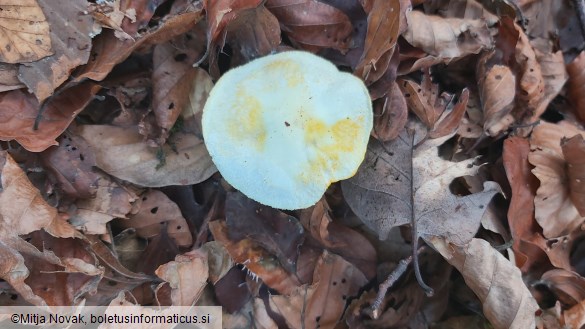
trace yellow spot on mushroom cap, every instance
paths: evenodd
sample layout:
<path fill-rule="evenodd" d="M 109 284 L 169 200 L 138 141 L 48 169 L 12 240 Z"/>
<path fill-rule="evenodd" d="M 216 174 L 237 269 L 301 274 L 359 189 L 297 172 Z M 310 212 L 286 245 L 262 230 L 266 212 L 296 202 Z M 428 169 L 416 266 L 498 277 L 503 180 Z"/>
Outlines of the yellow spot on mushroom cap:
<path fill-rule="evenodd" d="M 356 171 L 363 159 L 373 122 L 371 102 L 368 92 L 362 81 L 350 74 L 341 72 L 328 61 L 307 52 L 291 51 L 261 58 L 227 72 L 211 91 L 203 112 L 203 132 L 206 145 L 219 171 L 230 184 L 252 199 L 275 208 L 288 209 L 304 208 L 315 204 L 332 182 L 351 177 Z"/>

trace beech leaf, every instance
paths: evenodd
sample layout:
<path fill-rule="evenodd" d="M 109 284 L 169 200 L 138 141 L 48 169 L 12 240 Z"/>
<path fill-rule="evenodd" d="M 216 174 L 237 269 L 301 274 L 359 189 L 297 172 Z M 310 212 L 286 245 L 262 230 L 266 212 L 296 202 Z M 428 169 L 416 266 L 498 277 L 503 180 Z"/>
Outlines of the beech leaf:
<path fill-rule="evenodd" d="M 462 245 L 455 244 L 446 239 L 438 237 L 433 237 L 429 241 L 436 250 L 461 273 L 466 283 L 474 292 L 482 302 L 483 312 L 486 317 L 496 329 L 522 329 L 535 327 L 535 312 L 540 308 L 524 283 L 519 269 L 492 247 L 487 241 L 474 238 L 469 243 Z"/>
<path fill-rule="evenodd" d="M 49 24 L 41 8 L 36 0 L 21 0 L 13 1 L 1 1 L 0 6 L 3 15 L 0 19 L 0 32 L 0 62 L 13 63 L 19 63 L 35 61 L 52 54 L 50 30 Z"/>
<path fill-rule="evenodd" d="M 162 154 L 157 157 L 156 149 L 150 148 L 137 129 L 132 129 L 114 126 L 98 125 L 84 125 L 79 127 L 79 133 L 95 150 L 97 166 L 111 175 L 145 187 L 156 187 L 172 185 L 189 185 L 199 183 L 210 177 L 216 170 L 202 140 L 193 134 L 176 133 L 173 138 L 175 150 L 168 145 L 162 146 Z M 163 155 L 165 159 L 165 164 L 161 165 Z"/>

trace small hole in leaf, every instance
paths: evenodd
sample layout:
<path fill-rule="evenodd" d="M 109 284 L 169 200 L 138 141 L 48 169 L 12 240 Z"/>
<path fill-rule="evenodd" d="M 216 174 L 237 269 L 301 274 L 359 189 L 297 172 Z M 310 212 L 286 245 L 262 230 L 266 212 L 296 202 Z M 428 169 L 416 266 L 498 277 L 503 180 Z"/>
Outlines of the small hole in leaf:
<path fill-rule="evenodd" d="M 334 281 L 332 283 L 333 286 L 337 285 L 337 283 L 338 282 Z"/>
<path fill-rule="evenodd" d="M 484 205 L 480 205 L 479 208 L 482 209 L 484 208 Z"/>
<path fill-rule="evenodd" d="M 10 297 L 11 300 L 15 300 L 18 299 L 18 295 L 16 294 L 12 294 Z"/>
<path fill-rule="evenodd" d="M 175 61 L 179 62 L 184 61 L 187 57 L 188 56 L 184 53 L 180 53 L 182 54 L 177 54 L 174 58 Z"/>
<path fill-rule="evenodd" d="M 345 296 L 344 294 L 342 297 L 343 300 L 346 300 L 347 298 L 346 294 Z"/>
<path fill-rule="evenodd" d="M 81 161 L 85 161 L 83 160 L 85 159 L 83 154 L 80 154 L 79 157 Z"/>
<path fill-rule="evenodd" d="M 179 230 L 183 227 L 179 225 L 175 228 L 178 230 Z"/>
<path fill-rule="evenodd" d="M 316 318 L 316 322 L 319 322 L 321 318 L 321 316 L 317 316 Z"/>
<path fill-rule="evenodd" d="M 410 97 L 411 96 L 410 93 L 405 93 L 405 97 Z"/>
<path fill-rule="evenodd" d="M 346 279 L 344 277 L 341 281 L 341 283 L 345 284 L 346 283 Z"/>
<path fill-rule="evenodd" d="M 155 207 L 150 210 L 150 211 L 152 214 L 156 214 L 158 210 L 158 207 Z"/>
<path fill-rule="evenodd" d="M 147 199 L 147 198 L 145 195 L 142 199 L 142 201 L 146 201 Z"/>
<path fill-rule="evenodd" d="M 168 107 L 169 111 L 170 110 L 174 108 L 174 102 L 171 102 Z"/>

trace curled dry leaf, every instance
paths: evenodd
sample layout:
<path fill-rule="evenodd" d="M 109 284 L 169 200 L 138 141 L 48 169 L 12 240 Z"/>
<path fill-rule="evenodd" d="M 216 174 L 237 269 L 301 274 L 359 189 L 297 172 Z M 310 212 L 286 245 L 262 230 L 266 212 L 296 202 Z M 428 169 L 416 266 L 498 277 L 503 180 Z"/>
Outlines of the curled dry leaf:
<path fill-rule="evenodd" d="M 562 269 L 553 269 L 546 272 L 542 275 L 541 280 L 555 295 L 563 305 L 573 306 L 585 299 L 585 278 L 573 271 Z"/>
<path fill-rule="evenodd" d="M 403 37 L 412 45 L 423 50 L 430 55 L 442 58 L 448 61 L 472 54 L 476 54 L 485 49 L 489 49 L 493 47 L 493 42 L 490 31 L 486 25 L 485 20 L 477 20 L 453 18 L 444 18 L 437 16 L 426 15 L 419 11 L 414 10 L 407 13 L 408 29 L 404 32 Z"/>
<path fill-rule="evenodd" d="M 97 166 L 111 175 L 138 185 L 149 187 L 158 187 L 172 185 L 189 185 L 198 183 L 210 177 L 216 170 L 202 140 L 193 134 L 175 133 L 169 141 L 174 144 L 174 148 L 165 144 L 157 154 L 156 149 L 151 149 L 136 128 L 126 128 L 102 125 L 84 125 L 79 127 L 78 133 L 86 140 L 95 151 Z M 166 162 L 161 166 L 162 159 Z"/>
<path fill-rule="evenodd" d="M 270 302 L 271 308 L 282 315 L 289 326 L 293 328 L 334 328 L 340 320 L 348 299 L 357 295 L 359 291 L 367 282 L 365 276 L 355 267 L 340 256 L 324 251 L 319 260 L 314 272 L 312 286 L 304 285 L 297 288 L 288 295 L 270 295 Z"/>
<path fill-rule="evenodd" d="M 566 122 L 561 122 L 556 124 L 542 123 L 535 128 L 530 140 L 531 150 L 528 161 L 536 167 L 531 171 L 541 181 L 534 202 L 536 208 L 535 215 L 536 219 L 543 230 L 544 236 L 548 238 L 555 238 L 567 234 L 580 226 L 585 218 L 580 215 L 571 198 L 570 193 L 566 168 L 566 162 L 560 145 L 562 138 L 578 135 L 585 136 L 585 132 Z"/>
<path fill-rule="evenodd" d="M 400 23 L 400 5 L 399 1 L 371 0 L 371 8 L 368 14 L 368 25 L 364 48 L 362 55 L 354 72 L 353 73 L 367 81 L 371 70 L 377 71 L 377 62 L 385 55 L 390 58 L 398 39 Z"/>
<path fill-rule="evenodd" d="M 350 39 L 353 28 L 352 24 L 347 15 L 337 8 L 322 2 L 315 0 L 268 0 L 265 5 L 276 17 L 280 23 L 282 31 L 286 33 L 290 40 L 306 50 L 315 52 L 323 48 L 333 48 L 344 52 L 348 50 L 350 45 Z"/>
<path fill-rule="evenodd" d="M 585 142 L 582 135 L 576 135 L 569 139 L 563 138 L 561 141 L 561 146 L 564 157 L 567 164 L 567 174 L 569 182 L 570 198 L 582 217 L 585 217 Z"/>
<path fill-rule="evenodd" d="M 16 90 L 0 94 L 0 129 L 0 140 L 16 140 L 26 149 L 33 152 L 41 152 L 53 145 L 57 145 L 56 139 L 71 123 L 78 113 L 82 111 L 102 87 L 90 82 L 84 82 L 48 100 L 41 108 L 37 100 L 31 95 L 22 90 Z M 34 128 L 38 117 L 39 119 L 38 130 Z"/>
<path fill-rule="evenodd" d="M 448 239 L 434 237 L 427 241 L 451 264 L 462 274 L 466 283 L 479 298 L 482 303 L 484 315 L 496 329 L 522 329 L 535 327 L 535 312 L 540 308 L 523 282 L 520 271 L 485 240 L 475 238 L 465 245 L 452 244 Z"/>
<path fill-rule="evenodd" d="M 155 46 L 153 54 L 153 65 L 154 69 L 152 74 L 153 88 L 153 102 L 152 106 L 159 126 L 164 129 L 166 135 L 170 130 L 185 107 L 189 105 L 194 89 L 211 83 L 211 79 L 206 71 L 191 66 L 198 59 L 192 55 L 199 55 L 197 54 L 190 54 L 183 52 L 170 43 L 166 43 Z"/>
<path fill-rule="evenodd" d="M 573 105 L 573 110 L 581 121 L 581 122 L 585 122 L 585 51 L 582 51 L 573 61 L 566 66 L 569 77 L 568 82 L 568 96 Z"/>
<path fill-rule="evenodd" d="M 22 1 L 6 1 L 0 4 L 2 11 L 2 17 L 0 20 L 0 31 L 2 31 L 0 39 L 0 62 L 11 63 L 19 63 L 35 61 L 52 54 L 50 27 L 41 8 L 36 0 L 24 0 Z"/>
<path fill-rule="evenodd" d="M 562 317 L 564 321 L 565 326 L 569 328 L 582 328 L 585 323 L 585 299 L 580 301 L 580 302 L 569 309 L 563 312 Z"/>
<path fill-rule="evenodd" d="M 165 230 L 178 246 L 184 247 L 188 247 L 192 245 L 192 234 L 178 206 L 163 193 L 157 190 L 151 190 L 142 196 L 142 201 L 136 214 L 129 215 L 127 220 L 120 221 L 121 226 L 128 228 L 131 227 L 136 229 L 137 234 L 141 237 L 146 238 L 152 238 L 157 235 L 161 234 L 161 230 Z M 161 225 L 168 222 L 168 226 Z"/>
<path fill-rule="evenodd" d="M 374 104 L 374 126 L 371 134 L 377 139 L 383 142 L 386 142 L 397 138 L 400 133 L 404 128 L 408 119 L 408 110 L 405 98 L 396 82 L 393 82 L 389 93 L 380 100 L 377 100 Z"/>
<path fill-rule="evenodd" d="M 69 78 L 70 73 L 77 67 L 86 63 L 89 58 L 91 47 L 91 35 L 93 31 L 93 19 L 87 12 L 88 4 L 87 0 L 73 0 L 64 2 L 57 0 L 40 0 L 39 4 L 47 16 L 50 27 L 51 38 L 54 54 L 32 63 L 22 64 L 19 69 L 19 78 L 35 95 L 38 100 L 42 102 L 53 94 L 54 90 Z"/>
<path fill-rule="evenodd" d="M 173 306 L 190 306 L 195 304 L 200 297 L 207 283 L 208 273 L 208 264 L 207 253 L 198 249 L 176 256 L 174 261 L 161 265 L 155 272 L 160 278 L 168 282 L 171 288 L 171 297 Z"/>
<path fill-rule="evenodd" d="M 42 229 L 57 236 L 66 237 L 79 237 L 79 233 L 74 230 L 65 220 L 58 215 L 57 209 L 51 206 L 43 199 L 39 190 L 31 183 L 26 174 L 13 159 L 9 154 L 4 151 L 0 151 L 0 220 L 0 234 L 11 235 L 17 236 L 27 234 Z"/>
<path fill-rule="evenodd" d="M 301 215 L 301 222 L 310 234 L 314 238 L 327 250 L 340 256 L 355 266 L 370 280 L 374 278 L 376 274 L 376 267 L 377 255 L 375 249 L 368 239 L 356 231 L 344 226 L 333 220 L 328 206 L 324 200 L 320 200 L 314 207 L 304 210 Z M 354 246 L 361 246 L 355 249 Z"/>
<path fill-rule="evenodd" d="M 541 267 L 542 260 L 548 258 L 551 264 L 558 268 L 571 269 L 569 254 L 564 246 L 563 242 L 554 243 L 545 239 L 542 235 L 542 230 L 535 219 L 535 207 L 534 202 L 539 183 L 537 178 L 531 173 L 532 167 L 528 160 L 530 149 L 529 140 L 519 137 L 509 137 L 504 142 L 503 163 L 512 192 L 508 214 L 508 221 L 513 241 L 512 248 L 515 254 L 517 265 L 524 273 L 528 272 L 536 266 Z"/>
<path fill-rule="evenodd" d="M 514 106 L 516 83 L 516 79 L 510 68 L 504 65 L 495 65 L 488 67 L 487 61 L 492 56 L 486 55 L 478 62 L 479 91 L 484 117 L 483 129 L 491 136 L 494 136 L 503 130 L 507 129 L 512 120 L 510 113 Z"/>
<path fill-rule="evenodd" d="M 457 177 L 476 174 L 478 167 L 473 165 L 474 158 L 458 162 L 450 162 L 439 157 L 436 147 L 442 144 L 446 138 L 425 141 L 421 146 L 416 146 L 420 138 L 420 128 L 416 133 L 410 129 L 405 129 L 397 139 L 387 143 L 371 142 L 366 153 L 365 159 L 359 168 L 355 176 L 342 182 L 343 193 L 352 210 L 363 220 L 366 225 L 378 233 L 381 240 L 385 240 L 393 227 L 411 223 L 411 219 L 417 222 L 418 230 L 417 235 L 427 239 L 433 236 L 442 236 L 461 244 L 468 242 L 477 232 L 482 216 L 494 194 L 501 190 L 495 182 L 484 182 L 484 191 L 466 196 L 458 196 L 449 191 L 449 185 Z"/>
<path fill-rule="evenodd" d="M 194 28 L 203 16 L 203 11 L 200 6 L 196 6 L 188 11 L 180 14 L 167 16 L 156 26 L 149 29 L 134 42 L 130 40 L 121 41 L 115 36 L 113 31 L 109 30 L 105 31 L 95 38 L 91 51 L 91 55 L 86 65 L 82 66 L 79 70 L 72 78 L 74 82 L 80 82 L 87 78 L 96 81 L 101 81 L 110 73 L 114 66 L 128 58 L 135 50 L 141 47 L 146 47 L 165 42 Z"/>
<path fill-rule="evenodd" d="M 243 11 L 227 26 L 226 42 L 233 48 L 233 54 L 230 63 L 232 67 L 238 66 L 246 63 L 256 58 L 264 56 L 276 51 L 281 42 L 281 32 L 278 20 L 265 6 L 257 6 L 259 7 Z"/>

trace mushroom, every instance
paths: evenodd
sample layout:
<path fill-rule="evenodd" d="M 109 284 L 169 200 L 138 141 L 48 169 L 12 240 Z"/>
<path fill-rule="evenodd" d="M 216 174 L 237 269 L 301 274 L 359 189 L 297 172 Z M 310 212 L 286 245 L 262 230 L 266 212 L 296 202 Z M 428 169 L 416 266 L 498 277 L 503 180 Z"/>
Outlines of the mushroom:
<path fill-rule="evenodd" d="M 373 121 L 372 105 L 367 88 L 360 79 L 349 73 L 341 72 L 329 61 L 307 52 L 297 51 L 288 51 L 259 58 L 225 73 L 211 91 L 203 110 L 202 125 L 204 141 L 213 161 L 226 181 L 250 198 L 260 203 L 276 208 L 289 210 L 305 208 L 314 205 L 322 196 L 331 183 L 353 176 L 364 158 Z"/>

